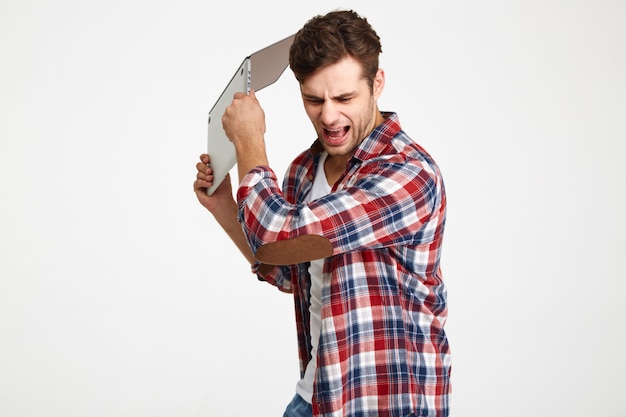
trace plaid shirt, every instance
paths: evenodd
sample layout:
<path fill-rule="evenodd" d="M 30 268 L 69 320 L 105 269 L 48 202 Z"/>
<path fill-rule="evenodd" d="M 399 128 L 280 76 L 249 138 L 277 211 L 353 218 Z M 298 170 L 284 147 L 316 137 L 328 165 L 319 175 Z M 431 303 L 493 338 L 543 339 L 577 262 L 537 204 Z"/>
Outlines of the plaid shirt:
<path fill-rule="evenodd" d="M 451 359 L 444 327 L 447 315 L 446 292 L 440 269 L 440 254 L 446 214 L 446 199 L 442 177 L 433 159 L 402 131 L 396 113 L 384 113 L 385 119 L 357 148 L 343 175 L 329 195 L 309 203 L 303 203 L 310 188 L 321 148 L 318 142 L 297 157 L 289 167 L 281 192 L 275 173 L 268 167 L 256 167 L 244 178 L 238 191 L 239 219 L 253 251 L 266 244 L 309 234 L 323 236 L 332 243 L 333 255 L 325 259 L 323 275 L 321 332 L 313 397 L 313 416 L 337 417 L 390 416 L 449 416 L 449 404 Z M 273 267 L 257 264 L 254 269 L 260 278 L 294 295 L 299 347 L 300 369 L 302 375 L 310 358 L 309 299 L 310 280 L 308 263 Z"/>

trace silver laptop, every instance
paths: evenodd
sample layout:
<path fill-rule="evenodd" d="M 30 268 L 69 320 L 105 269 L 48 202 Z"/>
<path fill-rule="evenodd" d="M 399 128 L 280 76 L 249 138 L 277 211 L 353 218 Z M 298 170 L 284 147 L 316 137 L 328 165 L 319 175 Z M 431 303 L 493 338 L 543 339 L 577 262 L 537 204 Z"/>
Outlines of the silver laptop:
<path fill-rule="evenodd" d="M 223 129 L 221 120 L 226 108 L 230 105 L 236 92 L 242 92 L 249 93 L 252 88 L 256 92 L 276 82 L 288 66 L 289 49 L 295 35 L 292 35 L 284 39 L 258 51 L 245 58 L 220 96 L 209 112 L 208 121 L 208 154 L 211 160 L 210 164 L 213 170 L 213 185 L 206 191 L 210 196 L 222 182 L 236 163 L 236 158 L 234 146 L 227 137 Z"/>

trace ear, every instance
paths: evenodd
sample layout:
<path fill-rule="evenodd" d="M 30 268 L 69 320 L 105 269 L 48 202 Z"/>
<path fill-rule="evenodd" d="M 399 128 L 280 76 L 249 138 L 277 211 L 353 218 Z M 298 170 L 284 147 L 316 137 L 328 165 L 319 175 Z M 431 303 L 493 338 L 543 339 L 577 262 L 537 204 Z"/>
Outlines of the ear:
<path fill-rule="evenodd" d="M 385 77 L 384 70 L 382 69 L 378 69 L 378 70 L 373 81 L 373 95 L 376 101 L 379 97 L 380 97 L 384 89 L 385 81 Z"/>

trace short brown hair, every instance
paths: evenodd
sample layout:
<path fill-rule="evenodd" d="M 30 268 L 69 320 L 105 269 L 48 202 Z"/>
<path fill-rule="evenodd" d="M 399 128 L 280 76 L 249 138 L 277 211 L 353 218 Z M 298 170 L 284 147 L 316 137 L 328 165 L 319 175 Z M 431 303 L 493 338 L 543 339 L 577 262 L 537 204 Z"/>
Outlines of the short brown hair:
<path fill-rule="evenodd" d="M 367 20 L 351 10 L 335 11 L 313 17 L 298 31 L 290 48 L 289 59 L 289 65 L 299 83 L 303 83 L 307 78 L 318 70 L 338 62 L 346 56 L 351 56 L 361 63 L 363 76 L 371 87 L 378 69 L 379 61 L 379 55 L 382 51 L 380 39 Z"/>

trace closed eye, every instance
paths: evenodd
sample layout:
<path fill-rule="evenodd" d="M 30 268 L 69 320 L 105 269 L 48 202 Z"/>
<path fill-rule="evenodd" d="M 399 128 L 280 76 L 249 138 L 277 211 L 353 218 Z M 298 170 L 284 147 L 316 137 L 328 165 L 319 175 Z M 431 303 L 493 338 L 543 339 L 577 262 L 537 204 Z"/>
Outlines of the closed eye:
<path fill-rule="evenodd" d="M 305 101 L 311 104 L 320 105 L 318 104 L 323 104 L 324 100 L 315 98 L 305 98 Z"/>

